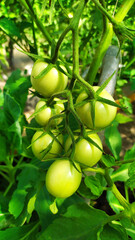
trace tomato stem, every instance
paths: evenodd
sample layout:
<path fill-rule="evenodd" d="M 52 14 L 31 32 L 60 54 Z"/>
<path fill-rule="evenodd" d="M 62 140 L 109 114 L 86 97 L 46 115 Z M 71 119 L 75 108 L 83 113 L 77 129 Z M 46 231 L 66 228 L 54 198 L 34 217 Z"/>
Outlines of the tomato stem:
<path fill-rule="evenodd" d="M 115 20 L 117 20 L 119 22 L 123 21 L 123 20 L 127 14 L 129 10 L 130 10 L 132 6 L 135 2 L 135 0 L 124 0 L 118 10 L 116 14 L 115 15 Z"/>
<path fill-rule="evenodd" d="M 83 171 L 90 172 L 94 172 L 99 173 L 103 175 L 105 174 L 105 170 L 101 168 L 94 168 L 86 167 L 88 168 L 84 168 Z"/>
<path fill-rule="evenodd" d="M 113 182 L 109 174 L 109 172 L 107 168 L 105 170 L 105 175 L 104 176 L 106 180 L 109 187 L 111 187 L 112 192 L 118 200 L 123 207 L 127 209 L 128 207 L 129 209 L 129 203 L 128 202 L 122 195 L 119 191 L 116 186 Z"/>
<path fill-rule="evenodd" d="M 94 99 L 96 96 L 95 91 L 94 91 L 92 86 L 82 78 L 79 74 L 75 74 L 75 75 L 77 79 L 88 91 L 91 98 L 92 99 Z"/>
<path fill-rule="evenodd" d="M 66 35 L 71 29 L 70 24 L 64 31 L 59 38 L 59 39 L 56 45 L 54 54 L 52 58 L 52 63 L 55 63 L 57 60 L 59 52 L 60 47 Z"/>
<path fill-rule="evenodd" d="M 83 1 L 81 0 L 79 5 L 75 12 L 74 16 L 73 17 L 68 26 L 61 35 L 56 45 L 55 50 L 54 56 L 52 58 L 52 63 L 55 63 L 58 57 L 58 53 L 61 45 L 67 33 L 71 30 L 72 30 L 73 34 L 73 70 L 74 68 L 73 72 L 76 71 L 78 72 L 79 70 L 79 61 L 78 46 L 79 48 L 78 43 L 78 27 L 80 18 L 85 4 L 85 1 L 83 0 Z"/>
<path fill-rule="evenodd" d="M 95 80 L 99 67 L 106 52 L 111 42 L 113 34 L 113 28 L 111 22 L 110 24 L 106 16 L 103 15 L 103 31 L 101 39 L 99 44 L 97 48 L 94 56 L 89 70 L 86 76 L 86 81 L 90 83 L 92 85 Z M 103 6 L 105 7 L 104 0 L 103 2 Z M 102 6 L 101 3 L 100 5 Z"/>
<path fill-rule="evenodd" d="M 122 34 L 130 39 L 132 38 L 132 34 L 128 31 L 127 30 L 125 26 L 120 23 L 125 17 L 128 12 L 132 6 L 134 4 L 135 0 L 127 0 L 123 1 L 122 5 L 121 5 L 116 14 L 115 17 L 111 16 L 106 10 L 104 0 L 102 0 L 102 4 L 98 3 L 100 2 L 96 0 L 92 0 L 102 13 L 105 17 L 103 17 L 103 32 L 98 48 L 97 48 L 91 64 L 91 66 L 86 76 L 86 81 L 87 81 L 92 85 L 95 80 L 99 67 L 108 48 L 111 43 L 111 42 L 113 35 L 113 25 L 117 35 Z"/>

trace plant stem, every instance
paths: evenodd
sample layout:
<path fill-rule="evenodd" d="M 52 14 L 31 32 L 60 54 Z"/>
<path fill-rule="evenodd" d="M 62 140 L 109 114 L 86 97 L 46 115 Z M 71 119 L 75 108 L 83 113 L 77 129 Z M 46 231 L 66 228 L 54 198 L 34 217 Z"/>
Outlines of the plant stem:
<path fill-rule="evenodd" d="M 95 91 L 94 91 L 92 86 L 82 78 L 79 74 L 75 74 L 77 80 L 86 88 L 87 88 L 88 92 L 89 91 L 91 98 L 94 98 L 95 96 Z"/>
<path fill-rule="evenodd" d="M 119 9 L 117 13 L 114 17 L 109 14 L 105 8 L 105 4 L 104 0 L 100 1 L 103 3 L 101 5 L 98 0 L 92 0 L 102 13 L 105 17 L 106 19 L 103 18 L 104 23 L 104 27 L 103 34 L 98 47 L 96 51 L 90 68 L 88 72 L 86 77 L 86 81 L 90 82 L 91 86 L 92 85 L 94 81 L 100 65 L 104 56 L 104 55 L 110 44 L 112 39 L 113 33 L 113 24 L 116 25 L 125 18 L 126 15 L 132 6 L 135 1 L 135 0 L 125 0 Z M 109 23 L 110 20 L 111 23 Z M 109 21 L 108 20 L 109 18 Z"/>
<path fill-rule="evenodd" d="M 135 161 L 135 158 L 127 160 L 117 161 L 115 164 L 115 166 L 119 165 L 117 166 L 122 165 L 127 163 L 131 163 Z"/>
<path fill-rule="evenodd" d="M 94 168 L 86 167 L 88 168 L 84 168 L 83 171 L 89 172 L 93 172 L 100 173 L 103 175 L 105 174 L 105 170 L 101 168 Z"/>
<path fill-rule="evenodd" d="M 14 183 L 15 182 L 10 182 L 4 193 L 4 195 L 5 197 L 13 185 Z"/>
<path fill-rule="evenodd" d="M 125 218 L 125 212 L 123 211 L 119 213 L 111 216 L 107 216 L 109 217 L 105 220 L 104 225 L 111 222 L 116 220 L 120 220 L 121 218 Z"/>
<path fill-rule="evenodd" d="M 0 170 L 0 175 L 2 175 L 9 183 L 10 181 L 10 180 L 8 176 L 4 173 L 1 171 Z"/>
<path fill-rule="evenodd" d="M 118 200 L 123 207 L 127 209 L 129 208 L 129 203 L 128 202 L 122 195 L 119 191 L 116 186 L 113 182 L 109 174 L 108 169 L 105 169 L 105 175 L 104 176 L 106 180 L 109 187 L 111 187 L 112 192 Z"/>
<path fill-rule="evenodd" d="M 75 141 L 73 133 L 69 125 L 69 111 L 66 115 L 66 120 L 65 118 L 66 124 L 66 128 L 68 133 L 71 138 L 72 142 L 72 150 L 70 156 L 71 161 L 73 161 L 73 159 L 75 151 Z"/>
<path fill-rule="evenodd" d="M 112 24 L 108 22 L 106 26 L 106 28 L 104 32 L 103 30 L 103 34 L 102 36 L 99 44 L 94 56 L 89 70 L 87 74 L 85 80 L 86 78 L 86 81 L 90 83 L 92 86 L 94 81 L 95 81 L 96 75 L 98 71 L 99 67 L 106 52 L 111 43 L 113 33 L 113 29 Z"/>
<path fill-rule="evenodd" d="M 121 194 L 117 188 L 115 184 L 113 184 L 112 189 L 112 193 L 113 193 L 120 203 L 124 208 L 128 208 L 129 207 L 129 203 L 127 201 Z"/>
<path fill-rule="evenodd" d="M 29 231 L 21 238 L 19 239 L 22 240 L 28 239 L 27 238 L 34 230 L 40 226 L 40 221 L 38 222 L 32 227 L 30 231 Z"/>
<path fill-rule="evenodd" d="M 127 202 L 129 203 L 129 197 L 128 188 L 129 187 L 125 186 L 125 194 Z"/>
<path fill-rule="evenodd" d="M 68 106 L 69 113 L 70 112 L 71 112 L 77 121 L 81 129 L 81 133 L 82 135 L 84 131 L 85 133 L 85 128 L 80 118 L 76 112 L 74 108 L 73 98 L 71 92 L 69 91 L 67 91 Z"/>
<path fill-rule="evenodd" d="M 73 77 L 75 74 L 79 74 L 79 39 L 78 32 L 78 28 L 72 31 L 73 36 L 72 34 L 73 38 Z"/>
<path fill-rule="evenodd" d="M 135 2 L 135 0 L 124 0 L 122 4 L 119 8 L 119 9 L 115 15 L 115 20 L 117 20 L 119 22 L 123 21 L 123 20 L 127 14 L 129 10 L 130 10 L 132 6 Z"/>
<path fill-rule="evenodd" d="M 91 66 L 86 76 L 86 81 L 90 83 L 92 85 L 95 80 L 97 72 L 98 72 L 99 67 L 106 52 L 111 42 L 113 33 L 113 27 L 111 23 L 110 23 L 105 15 L 103 15 L 103 31 L 101 39 L 92 61 Z M 100 4 L 102 7 L 102 4 L 105 10 L 106 5 L 104 0 L 100 0 L 101 4 Z"/>
<path fill-rule="evenodd" d="M 54 56 L 53 55 L 52 62 L 55 63 L 56 61 L 58 56 L 58 52 L 60 48 L 61 44 L 65 37 L 67 33 L 71 30 L 73 31 L 73 54 L 74 52 L 74 48 L 76 49 L 75 51 L 76 55 L 74 55 L 73 60 L 74 58 L 76 63 L 77 62 L 79 58 L 78 51 L 78 28 L 79 22 L 81 15 L 82 12 L 85 4 L 84 0 L 81 0 L 79 5 L 69 25 L 68 26 L 61 35 L 56 45 Z M 73 65 L 74 67 L 74 62 Z M 79 66 L 78 69 L 79 71 Z"/>
<path fill-rule="evenodd" d="M 54 56 L 52 58 L 52 63 L 55 63 L 58 57 L 58 53 L 63 40 L 64 40 L 65 37 L 67 33 L 71 30 L 70 26 L 68 26 L 61 35 L 56 45 L 55 50 Z"/>
<path fill-rule="evenodd" d="M 50 45 L 52 43 L 52 39 L 50 35 L 46 29 L 45 27 L 40 20 L 40 18 L 39 20 L 36 14 L 35 14 L 33 9 L 29 0 L 26 0 L 26 2 L 23 0 L 19 0 L 31 16 L 34 20 L 37 26 L 40 30 L 45 38 L 46 38 Z"/>

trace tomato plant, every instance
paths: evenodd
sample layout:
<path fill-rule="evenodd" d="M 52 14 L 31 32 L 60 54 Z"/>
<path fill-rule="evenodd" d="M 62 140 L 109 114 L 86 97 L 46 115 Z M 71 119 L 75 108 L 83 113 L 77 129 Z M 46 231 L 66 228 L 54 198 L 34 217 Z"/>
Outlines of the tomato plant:
<path fill-rule="evenodd" d="M 39 93 L 45 97 L 49 97 L 55 93 L 59 92 L 65 89 L 67 85 L 68 79 L 66 75 L 58 70 L 54 67 L 48 72 L 44 75 L 40 77 L 36 78 L 41 72 L 47 68 L 48 65 L 49 64 L 41 60 L 37 60 L 34 64 L 32 69 L 31 78 L 31 82 L 34 89 Z M 64 70 L 66 69 L 62 66 L 60 67 Z"/>
<path fill-rule="evenodd" d="M 102 128 L 106 127 L 111 124 L 115 117 L 117 112 L 117 108 L 114 106 L 98 101 L 96 101 L 95 104 L 95 119 L 94 117 L 95 124 L 95 128 Z M 85 103 L 81 106 L 77 107 L 77 112 L 85 125 L 90 128 L 93 128 L 92 113 L 91 101 L 87 101 L 89 102 Z M 99 96 L 108 100 L 114 101 L 113 97 L 104 89 L 99 95 Z M 82 92 L 78 97 L 76 101 L 76 103 L 79 103 L 86 99 L 88 99 L 88 96 L 86 92 Z M 96 92 L 98 89 L 98 87 L 93 87 L 94 91 Z"/>
<path fill-rule="evenodd" d="M 127 84 L 130 90 L 135 88 L 133 82 L 135 73 L 134 68 L 134 29 L 135 25 L 134 16 L 135 9 L 133 5 L 135 0 L 121 0 L 117 1 L 93 0 L 44 1 L 22 0 L 0 0 L 0 62 L 6 66 L 0 64 L 0 77 L 6 79 L 4 88 L 0 93 L 0 212 L 0 239 L 20 240 L 24 239 L 39 240 L 43 239 L 47 240 L 90 239 L 94 240 L 99 239 L 104 240 L 113 239 L 134 240 L 135 225 L 135 180 L 135 148 L 132 124 L 134 116 L 125 115 L 125 113 L 132 113 L 132 98 L 125 96 L 123 83 Z M 126 124 L 127 130 L 120 130 L 120 124 Z M 13 65 L 16 70 L 8 77 Z M 28 58 L 32 67 L 26 63 Z M 29 55 L 26 60 L 24 54 Z M 129 143 L 124 145 L 123 140 Z M 10 68 L 6 65 L 8 60 Z M 115 90 L 119 84 L 119 89 Z"/>
<path fill-rule="evenodd" d="M 88 136 L 93 142 L 93 143 L 83 138 L 78 139 L 79 140 L 75 142 L 75 151 L 73 159 L 78 162 L 83 164 L 84 164 L 85 167 L 91 167 L 95 165 L 100 159 L 102 155 L 102 144 L 100 139 L 98 135 L 94 133 L 92 134 L 88 134 Z M 71 149 L 72 140 L 70 136 L 66 139 L 65 148 L 66 152 L 70 149 Z M 78 137 L 76 135 L 75 138 L 77 140 Z M 94 144 L 95 143 L 99 146 L 95 146 Z"/>
<path fill-rule="evenodd" d="M 46 132 L 42 131 L 35 131 L 37 132 L 33 135 L 32 142 L 32 150 L 34 154 L 38 159 L 43 160 L 47 159 L 48 158 L 53 158 L 57 156 L 61 153 L 62 149 L 63 140 L 63 136 L 56 130 L 52 130 L 52 132 L 55 138 L 53 138 L 53 136 Z"/>
<path fill-rule="evenodd" d="M 51 166 L 49 168 L 46 175 L 46 185 L 47 189 L 53 196 L 61 198 L 65 198 L 69 197 L 76 192 L 81 182 L 82 176 L 80 165 L 75 163 L 75 167 L 73 164 L 73 163 L 66 159 L 60 159 L 62 160 L 57 160 L 53 162 Z"/>
<path fill-rule="evenodd" d="M 35 112 L 37 112 L 36 116 L 35 114 L 35 120 L 40 124 L 38 125 L 45 126 L 47 125 L 49 120 L 50 120 L 50 118 L 56 116 L 56 115 L 62 113 L 60 112 L 64 111 L 64 106 L 61 100 L 60 102 L 60 99 L 56 99 L 58 98 L 54 99 L 55 103 L 54 102 L 53 106 L 48 106 L 46 101 L 45 101 L 41 99 L 37 104 L 35 108 Z M 51 119 L 50 125 L 51 126 L 55 126 L 60 123 L 63 119 L 62 116 L 60 119 L 60 117 L 52 120 Z M 44 108 L 41 107 L 45 106 L 44 107 Z"/>

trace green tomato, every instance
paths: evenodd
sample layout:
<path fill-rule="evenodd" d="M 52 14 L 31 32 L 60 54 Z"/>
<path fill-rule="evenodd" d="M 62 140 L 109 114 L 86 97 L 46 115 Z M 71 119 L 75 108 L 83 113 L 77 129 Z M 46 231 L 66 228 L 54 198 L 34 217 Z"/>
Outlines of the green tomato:
<path fill-rule="evenodd" d="M 75 146 L 74 161 L 76 161 L 85 165 L 89 167 L 91 167 L 95 165 L 100 159 L 102 155 L 102 151 L 94 145 L 86 140 L 87 139 L 81 138 L 76 143 L 75 141 Z M 101 141 L 98 135 L 94 133 L 95 134 L 91 133 L 93 134 L 88 134 L 88 135 L 101 149 L 103 148 L 102 145 Z M 66 153 L 70 148 L 72 143 L 72 140 L 70 136 L 69 136 L 66 141 L 65 145 L 65 149 Z M 76 139 L 79 137 L 75 135 L 74 138 Z"/>
<path fill-rule="evenodd" d="M 50 118 L 56 115 L 61 113 L 64 109 L 64 106 L 62 102 L 59 101 L 61 100 L 56 98 L 54 99 L 56 102 L 53 106 L 53 108 L 47 106 L 45 101 L 44 100 L 40 100 L 37 104 L 35 109 L 35 113 L 37 111 L 39 111 L 35 116 L 35 120 L 40 124 L 38 125 L 45 126 L 47 125 Z M 57 118 L 53 120 L 51 120 L 50 125 L 51 126 L 55 126 L 59 124 L 60 124 L 60 122 L 64 119 L 60 117 L 61 118 Z M 44 108 L 40 111 L 39 112 L 40 108 L 43 107 L 44 105 Z"/>
<path fill-rule="evenodd" d="M 56 93 L 61 91 L 65 89 L 67 85 L 68 80 L 67 76 L 55 68 L 53 67 L 47 74 L 42 77 L 36 79 L 35 77 L 39 75 L 48 65 L 49 64 L 41 60 L 37 60 L 34 64 L 32 69 L 31 78 L 31 82 L 34 89 L 39 93 L 45 97 L 49 97 Z M 61 69 L 62 67 L 64 71 L 66 71 L 65 67 L 61 66 Z"/>
<path fill-rule="evenodd" d="M 114 119 L 116 115 L 117 111 L 117 107 L 112 106 L 105 103 L 102 103 L 98 101 L 96 101 L 95 106 L 95 128 L 103 128 L 109 125 Z M 83 123 L 89 128 L 93 129 L 92 117 L 91 116 L 91 102 L 88 102 L 83 105 L 76 108 L 76 110 Z M 115 102 L 112 96 L 104 89 L 99 95 L 99 96 Z M 78 97 L 76 101 L 76 103 L 79 103 L 86 99 L 88 96 L 86 92 L 82 92 Z M 96 92 L 99 87 L 93 87 L 94 91 Z"/>
<path fill-rule="evenodd" d="M 75 163 L 76 167 L 75 169 L 74 165 L 69 160 L 63 159 L 61 160 L 55 160 L 49 168 L 46 175 L 46 186 L 49 193 L 56 197 L 62 198 L 66 198 L 69 197 L 76 192 L 81 182 L 82 176 L 80 165 Z"/>
<path fill-rule="evenodd" d="M 61 134 L 56 130 L 52 130 L 52 133 L 57 137 L 55 138 L 59 141 L 54 140 L 52 136 L 46 132 L 42 131 L 37 131 L 34 135 L 32 139 L 32 149 L 33 153 L 38 159 L 43 160 L 53 158 L 57 156 L 61 153 L 62 149 L 63 141 L 63 135 Z M 51 149 L 48 149 L 47 148 L 47 147 L 49 148 L 50 145 L 51 147 Z M 47 149 L 47 151 L 46 155 L 45 152 L 46 149 Z M 45 135 L 42 134 L 46 133 L 45 134 Z"/>

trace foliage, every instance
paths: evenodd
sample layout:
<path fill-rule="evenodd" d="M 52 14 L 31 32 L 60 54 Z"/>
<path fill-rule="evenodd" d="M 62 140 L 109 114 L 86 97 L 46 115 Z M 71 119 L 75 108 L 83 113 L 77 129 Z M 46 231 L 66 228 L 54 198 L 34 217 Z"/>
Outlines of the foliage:
<path fill-rule="evenodd" d="M 68 86 L 44 98 L 41 94 L 32 88 L 31 77 L 18 69 L 13 71 L 7 79 L 4 88 L 0 92 L 0 176 L 1 180 L 0 199 L 0 239 L 5 240 L 11 239 L 16 240 L 44 240 L 71 239 L 76 240 L 93 239 L 107 240 L 111 238 L 121 240 L 135 239 L 135 199 L 135 144 L 121 159 L 122 141 L 118 126 L 131 121 L 132 105 L 128 98 L 124 95 L 123 86 L 130 85 L 132 90 L 135 90 L 134 80 L 135 76 L 134 65 L 135 40 L 133 29 L 135 25 L 134 16 L 135 5 L 133 0 L 121 0 L 117 2 L 113 0 L 108 0 L 106 4 L 104 0 L 67 1 L 57 0 L 48 1 L 18 0 L 0 0 L 0 47 L 1 77 L 9 63 L 12 70 L 12 51 L 15 45 L 33 60 L 40 59 L 48 63 L 48 67 L 34 77 L 38 80 L 42 78 L 55 68 L 68 79 Z M 82 181 L 77 191 L 67 198 L 53 197 L 46 188 L 46 174 L 51 164 L 55 161 L 60 161 L 68 158 L 77 174 L 82 174 Z M 93 85 L 99 85 L 101 73 L 101 67 L 106 51 L 111 44 L 118 46 L 121 53 L 121 68 L 118 74 L 116 86 L 116 93 L 120 103 L 98 96 L 110 84 L 115 71 L 105 79 L 97 92 L 93 91 Z M 61 145 L 62 152 L 45 160 L 36 158 L 33 153 L 31 140 L 36 130 L 42 130 L 44 136 L 45 132 L 52 137 L 46 148 L 41 151 L 44 155 L 50 151 L 54 142 Z M 83 139 L 87 140 L 90 146 L 101 151 L 101 158 L 96 165 L 90 167 L 82 163 L 78 169 L 74 159 L 76 144 Z M 95 128 L 95 102 L 100 102 L 110 107 L 120 107 L 124 113 L 118 113 L 113 121 L 105 128 Z M 25 114 L 25 109 L 29 95 L 40 98 L 46 103 L 32 114 L 29 120 Z M 92 129 L 88 129 L 83 121 L 77 113 L 76 108 L 91 102 Z M 51 107 L 52 115 L 45 126 L 40 126 L 34 119 L 47 106 Z M 100 147 L 90 136 L 94 133 L 98 133 L 102 140 L 104 136 L 109 153 Z M 89 96 L 81 102 L 77 104 L 76 99 L 84 89 Z M 62 111 L 55 112 L 54 106 L 56 97 L 58 102 L 63 103 Z M 97 205 L 105 194 L 107 209 L 103 209 Z M 69 135 L 72 141 L 71 148 L 66 151 L 64 145 Z M 64 144 L 62 144 L 54 133 L 53 128 L 64 137 Z M 51 121 L 60 120 L 52 128 Z"/>

